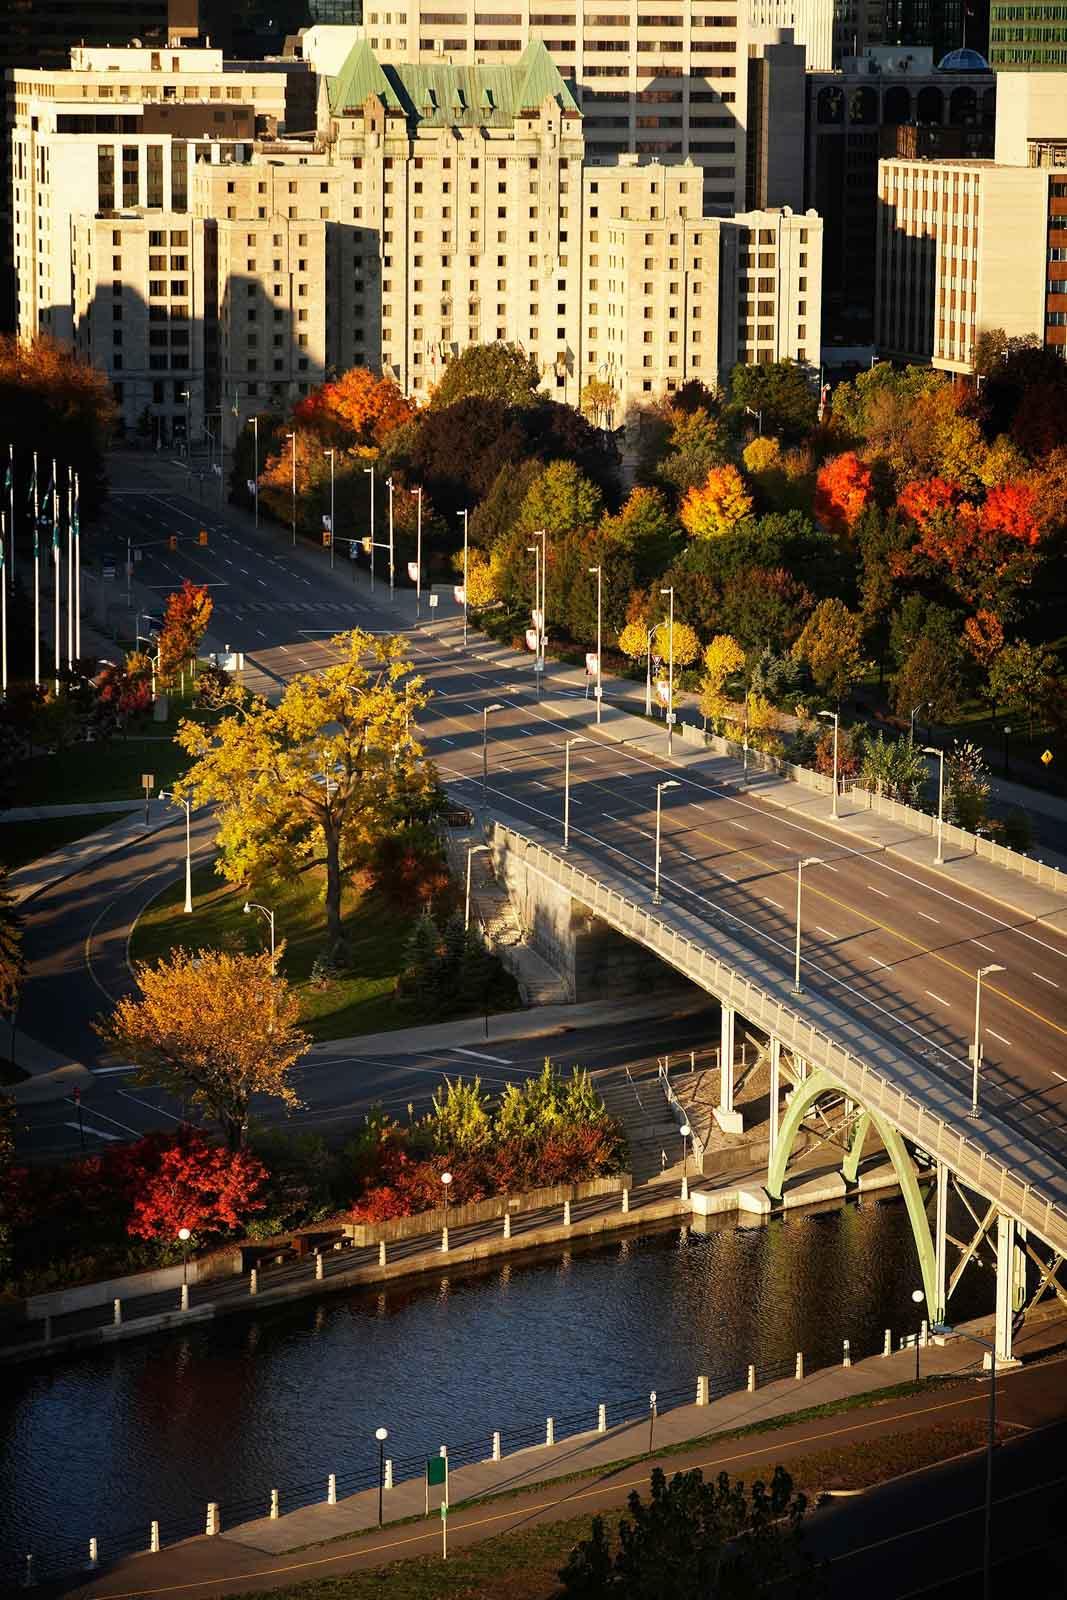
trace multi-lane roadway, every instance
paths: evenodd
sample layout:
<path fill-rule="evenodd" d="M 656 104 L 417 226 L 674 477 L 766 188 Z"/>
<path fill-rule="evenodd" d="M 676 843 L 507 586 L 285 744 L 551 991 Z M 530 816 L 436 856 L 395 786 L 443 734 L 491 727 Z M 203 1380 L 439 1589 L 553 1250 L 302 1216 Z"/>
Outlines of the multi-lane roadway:
<path fill-rule="evenodd" d="M 435 693 L 420 722 L 426 746 L 447 781 L 476 806 L 481 800 L 483 711 L 490 703 L 488 808 L 537 829 L 561 829 L 565 740 L 582 733 L 571 759 L 571 845 L 576 862 L 595 872 L 597 864 L 627 872 L 637 893 L 652 893 L 656 787 L 670 777 L 680 785 L 663 794 L 662 887 L 665 902 L 726 917 L 729 931 L 792 972 L 797 861 L 817 859 L 805 868 L 802 931 L 804 983 L 967 1087 L 977 968 L 1000 966 L 983 984 L 983 1101 L 1061 1163 L 1067 1150 L 1067 936 L 953 882 L 952 877 L 849 840 L 848 833 L 774 806 L 726 760 L 667 761 L 664 739 L 631 748 L 597 732 L 590 707 L 567 673 L 549 671 L 544 696 L 537 698 L 531 667 L 472 634 L 469 649 L 457 648 L 455 620 L 430 623 L 424 597 L 421 627 L 414 627 L 414 597 L 407 587 L 392 599 L 380 573 L 374 597 L 341 559 L 331 572 L 327 552 L 290 544 L 287 531 L 231 512 L 202 512 L 172 477 L 125 486 L 111 499 L 112 543 L 142 545 L 137 582 L 162 597 L 185 576 L 210 584 L 215 607 L 211 633 L 279 681 L 330 659 L 329 637 L 348 625 L 406 630 L 414 664 Z M 115 928 L 128 925 L 131 904 L 154 894 L 153 855 L 175 849 L 169 829 L 118 885 L 109 917 Z M 43 982 L 60 977 L 80 1010 L 87 993 L 83 952 L 53 948 Z M 26 1028 L 47 1040 L 45 1020 L 34 1013 Z M 124 957 L 115 943 L 105 958 L 120 965 Z M 195 542 L 200 526 L 210 533 L 207 549 Z M 80 878 L 73 903 L 93 888 Z M 172 532 L 180 537 L 176 553 L 165 542 Z M 34 1012 L 33 983 L 26 1004 Z"/>

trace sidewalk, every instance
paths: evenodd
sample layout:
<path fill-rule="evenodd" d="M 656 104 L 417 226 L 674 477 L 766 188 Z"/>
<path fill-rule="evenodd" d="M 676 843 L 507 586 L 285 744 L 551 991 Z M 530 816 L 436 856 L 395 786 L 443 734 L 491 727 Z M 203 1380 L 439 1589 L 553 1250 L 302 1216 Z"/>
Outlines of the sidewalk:
<path fill-rule="evenodd" d="M 103 803 L 92 807 L 69 807 L 41 808 L 49 815 L 75 815 L 124 811 L 128 814 L 71 842 L 60 849 L 26 864 L 9 874 L 9 885 L 16 903 L 21 904 L 126 846 L 140 841 L 180 818 L 174 809 L 154 801 L 151 808 L 154 814 L 146 828 L 144 820 L 144 801 Z"/>

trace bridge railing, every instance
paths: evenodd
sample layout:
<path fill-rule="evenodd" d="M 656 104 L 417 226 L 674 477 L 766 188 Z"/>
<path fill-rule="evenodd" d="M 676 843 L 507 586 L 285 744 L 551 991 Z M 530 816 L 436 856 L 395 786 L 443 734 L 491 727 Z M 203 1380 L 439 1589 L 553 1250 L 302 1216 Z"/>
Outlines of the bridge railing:
<path fill-rule="evenodd" d="M 514 841 L 527 866 L 568 891 L 586 907 L 655 952 L 699 986 L 707 990 L 810 1063 L 823 1067 L 862 1105 L 885 1116 L 907 1138 L 944 1163 L 964 1182 L 1037 1234 L 1055 1249 L 1067 1254 L 1067 1210 L 1014 1174 L 1009 1167 L 867 1062 L 806 1020 L 798 1011 L 630 898 L 500 821 L 495 826 Z"/>

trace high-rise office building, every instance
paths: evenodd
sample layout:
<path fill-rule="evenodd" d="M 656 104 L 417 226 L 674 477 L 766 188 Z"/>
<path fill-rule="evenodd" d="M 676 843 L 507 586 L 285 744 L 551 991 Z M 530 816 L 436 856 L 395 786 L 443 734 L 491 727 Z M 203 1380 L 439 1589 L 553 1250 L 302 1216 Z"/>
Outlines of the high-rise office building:
<path fill-rule="evenodd" d="M 1024 4 L 1009 4 L 999 0 L 991 0 L 989 26 L 989 63 L 999 72 L 1023 72 L 1048 71 L 1062 73 L 1067 67 L 1067 8 L 1056 0 L 1029 0 Z"/>

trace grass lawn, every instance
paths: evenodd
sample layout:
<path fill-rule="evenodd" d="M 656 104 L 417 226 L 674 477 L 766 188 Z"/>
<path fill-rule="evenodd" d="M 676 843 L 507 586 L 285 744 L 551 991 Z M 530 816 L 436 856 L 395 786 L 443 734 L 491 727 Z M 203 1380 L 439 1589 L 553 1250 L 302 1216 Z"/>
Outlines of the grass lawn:
<path fill-rule="evenodd" d="M 447 1565 L 438 1556 L 422 1557 L 258 1593 L 279 1600 L 423 1600 L 535 1600 L 551 1600 L 560 1593 L 558 1574 L 574 1544 L 588 1536 L 592 1514 L 534 1526 L 489 1538 L 470 1548 L 450 1550 Z M 810 1495 L 829 1489 L 861 1489 L 983 1446 L 987 1427 L 982 1419 L 965 1419 L 868 1439 L 848 1446 L 782 1457 L 797 1487 Z M 623 1495 L 617 1506 L 601 1513 L 611 1531 L 625 1508 Z M 769 1479 L 774 1464 L 767 1462 L 754 1471 L 737 1473 L 748 1482 L 756 1475 Z M 671 1476 L 671 1463 L 664 1462 L 664 1470 Z"/>
<path fill-rule="evenodd" d="M 412 1002 L 397 1000 L 394 991 L 414 918 L 398 911 L 380 894 L 347 892 L 343 901 L 344 928 L 352 953 L 352 970 L 321 989 L 310 985 L 311 968 L 324 942 L 324 915 L 319 878 L 310 876 L 254 896 L 275 910 L 277 939 L 288 941 L 281 969 L 300 996 L 303 1022 L 316 1040 L 327 1040 L 415 1025 L 432 1020 Z M 194 914 L 183 915 L 184 883 L 176 883 L 151 905 L 137 923 L 129 946 L 133 960 L 155 960 L 177 945 L 186 949 L 227 948 L 248 951 L 261 949 L 269 936 L 265 919 L 260 914 L 243 915 L 245 892 L 230 888 L 209 868 L 200 868 L 193 875 Z M 517 990 L 509 976 L 501 972 L 489 996 L 490 1011 L 505 1010 L 518 1006 Z"/>
<path fill-rule="evenodd" d="M 120 812 L 51 818 L 46 820 L 9 823 L 0 823 L 0 862 L 12 869 L 44 856 L 117 820 L 126 813 Z"/>
<path fill-rule="evenodd" d="M 107 742 L 73 745 L 52 755 L 37 755 L 14 766 L 13 789 L 9 802 L 11 806 L 136 799 L 142 796 L 141 774 L 152 773 L 157 787 L 170 785 L 188 766 L 188 757 L 164 733 L 160 737 L 140 740 L 116 738 Z"/>

